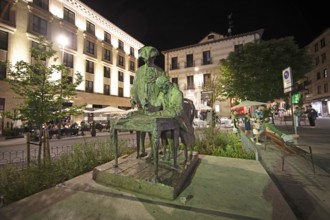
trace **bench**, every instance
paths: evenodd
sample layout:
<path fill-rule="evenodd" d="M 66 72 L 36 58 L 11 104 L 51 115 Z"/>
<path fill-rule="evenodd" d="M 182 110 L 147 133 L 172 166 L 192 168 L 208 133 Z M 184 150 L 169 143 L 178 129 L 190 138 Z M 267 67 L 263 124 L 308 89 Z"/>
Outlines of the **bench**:
<path fill-rule="evenodd" d="M 288 121 L 292 121 L 293 117 L 292 119 L 292 116 L 282 116 L 280 119 L 280 124 L 282 125 L 283 120 L 286 126 L 287 126 L 286 122 Z M 300 122 L 304 122 L 304 125 L 307 125 L 306 120 L 307 122 L 307 117 L 306 115 L 302 115 L 301 117 L 300 115 Z"/>
<path fill-rule="evenodd" d="M 305 159 L 307 160 L 309 159 L 312 165 L 313 172 L 315 175 L 315 170 L 313 158 L 312 150 L 311 146 L 302 144 L 296 145 L 292 143 L 286 142 L 280 136 L 275 133 L 270 131 L 266 131 L 266 136 L 265 149 L 266 151 L 267 144 L 272 143 L 274 144 L 281 150 L 282 154 L 282 172 L 284 169 L 284 164 L 286 155 L 287 156 L 297 155 L 301 156 Z M 308 151 L 305 150 L 300 147 L 307 147 Z"/>

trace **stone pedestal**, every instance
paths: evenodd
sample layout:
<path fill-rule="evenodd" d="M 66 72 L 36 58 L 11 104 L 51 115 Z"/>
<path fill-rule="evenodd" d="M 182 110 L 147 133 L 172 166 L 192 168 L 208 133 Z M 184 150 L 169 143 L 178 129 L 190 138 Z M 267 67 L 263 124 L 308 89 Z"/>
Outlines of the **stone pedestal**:
<path fill-rule="evenodd" d="M 172 160 L 167 161 L 160 157 L 158 171 L 159 181 L 155 183 L 154 180 L 154 166 L 153 161 L 148 161 L 146 158 L 136 159 L 136 153 L 129 155 L 125 155 L 119 158 L 118 159 L 118 167 L 114 168 L 115 161 L 112 161 L 94 168 L 93 173 L 93 179 L 98 183 L 103 185 L 122 188 L 131 191 L 161 198 L 173 200 L 189 185 L 191 181 L 199 163 L 198 153 L 194 152 L 192 159 L 189 163 L 183 165 L 184 155 L 183 151 L 179 151 L 177 159 L 178 167 L 174 169 Z"/>

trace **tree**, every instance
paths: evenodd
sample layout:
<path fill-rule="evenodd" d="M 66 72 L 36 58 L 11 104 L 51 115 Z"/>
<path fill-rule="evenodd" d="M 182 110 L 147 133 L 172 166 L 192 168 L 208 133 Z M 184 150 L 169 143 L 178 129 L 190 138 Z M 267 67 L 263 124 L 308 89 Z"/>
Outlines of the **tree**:
<path fill-rule="evenodd" d="M 33 45 L 30 49 L 32 59 L 31 63 L 23 61 L 19 61 L 11 68 L 9 68 L 10 73 L 8 79 L 11 88 L 18 96 L 21 101 L 14 112 L 19 111 L 19 118 L 15 114 L 16 119 L 18 118 L 26 122 L 30 125 L 37 126 L 41 132 L 43 124 L 51 121 L 58 120 L 68 115 L 73 115 L 80 114 L 82 106 L 67 106 L 62 112 L 61 110 L 65 104 L 72 100 L 76 88 L 82 81 L 82 75 L 78 72 L 74 74 L 74 82 L 71 82 L 70 71 L 65 65 L 54 65 L 58 57 L 54 57 L 57 52 L 51 48 L 53 48 L 53 42 L 47 42 L 45 38 L 41 36 L 37 39 L 37 43 Z M 39 138 L 39 160 L 40 157 L 42 141 L 41 140 L 42 134 L 40 131 Z M 9 118 L 13 118 L 14 116 L 10 111 L 6 114 Z M 54 79 L 55 75 L 60 76 L 59 79 Z"/>
<path fill-rule="evenodd" d="M 218 89 L 221 90 L 221 94 L 227 98 L 232 97 L 243 99 L 256 100 L 266 102 L 285 97 L 283 89 L 282 71 L 286 68 L 290 66 L 293 72 L 293 80 L 294 82 L 303 77 L 311 68 L 311 58 L 304 49 L 299 49 L 298 45 L 295 43 L 292 37 L 285 37 L 287 38 L 276 39 L 268 41 L 262 41 L 258 43 L 247 43 L 244 47 L 229 54 L 228 58 L 220 61 L 220 79 L 217 85 Z"/>

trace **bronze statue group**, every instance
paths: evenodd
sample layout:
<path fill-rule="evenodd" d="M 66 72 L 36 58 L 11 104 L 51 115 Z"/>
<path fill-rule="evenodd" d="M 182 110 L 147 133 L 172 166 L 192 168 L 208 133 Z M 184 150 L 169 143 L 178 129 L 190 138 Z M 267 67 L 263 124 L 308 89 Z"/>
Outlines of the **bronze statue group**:
<path fill-rule="evenodd" d="M 145 46 L 139 50 L 139 56 L 146 63 L 138 68 L 133 83 L 131 90 L 131 107 L 133 108 L 137 105 L 138 111 L 132 114 L 141 114 L 149 116 L 175 118 L 179 124 L 180 128 L 179 134 L 181 141 L 185 147 L 185 163 L 189 160 L 187 150 L 188 146 L 190 149 L 190 159 L 192 156 L 192 152 L 195 141 L 193 122 L 195 111 L 194 103 L 188 99 L 184 99 L 182 93 L 177 84 L 171 82 L 165 72 L 154 63 L 155 58 L 159 53 L 157 49 L 151 46 Z M 172 154 L 173 142 L 173 138 L 170 131 L 166 131 L 161 134 L 161 141 L 164 155 L 166 156 L 167 160 L 170 160 Z M 144 140 L 146 135 L 145 131 L 140 133 L 141 156 L 147 156 L 144 145 Z M 148 157 L 152 158 L 153 152 L 151 152 Z M 151 140 L 151 135 L 149 132 L 149 137 Z M 154 150 L 152 146 L 150 150 Z"/>

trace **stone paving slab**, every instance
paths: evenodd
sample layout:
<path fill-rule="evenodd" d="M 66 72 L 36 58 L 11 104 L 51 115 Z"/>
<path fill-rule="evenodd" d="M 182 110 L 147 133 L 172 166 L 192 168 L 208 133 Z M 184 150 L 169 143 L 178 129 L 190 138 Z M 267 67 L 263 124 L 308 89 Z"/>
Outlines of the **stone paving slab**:
<path fill-rule="evenodd" d="M 119 188 L 104 186 L 95 182 L 92 178 L 92 171 L 77 177 L 57 186 L 33 195 L 0 209 L 0 219 L 21 220 L 33 220 L 48 219 L 57 220 L 111 219 L 154 219 L 161 220 L 192 219 L 196 220 L 215 219 L 277 219 L 290 220 L 296 218 L 288 204 L 259 161 L 219 157 L 199 155 L 201 161 L 190 185 L 182 191 L 175 200 L 168 200 L 142 194 L 129 192 Z"/>

